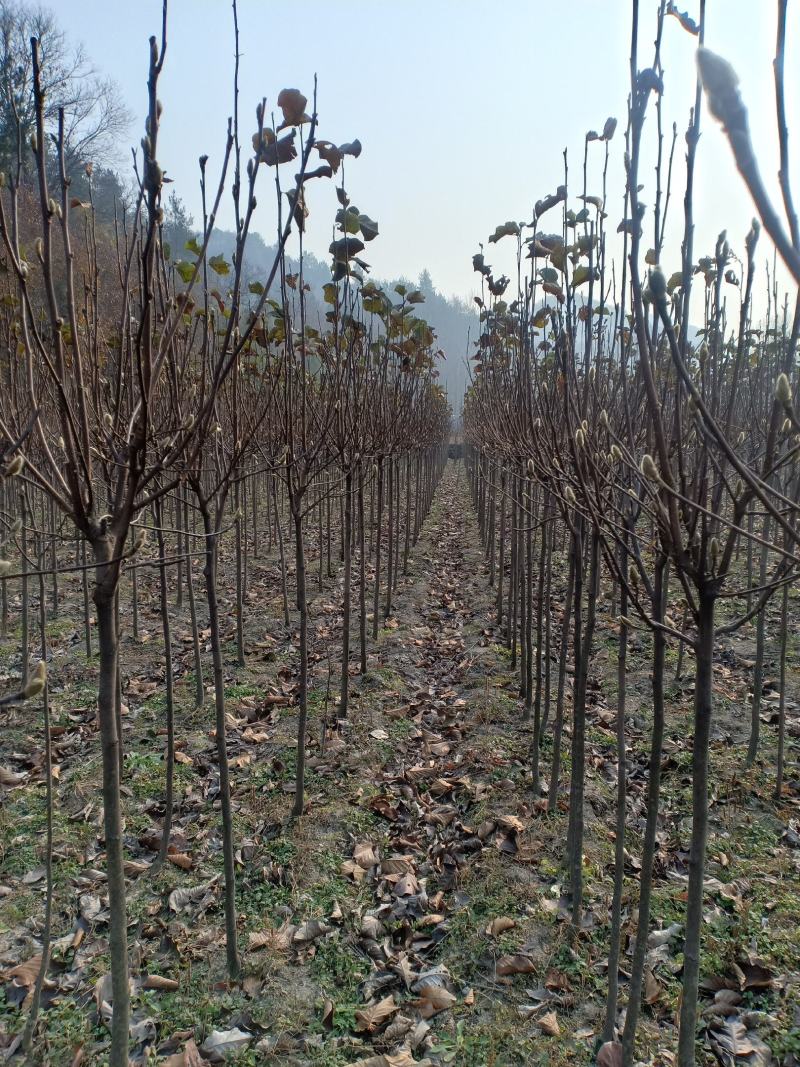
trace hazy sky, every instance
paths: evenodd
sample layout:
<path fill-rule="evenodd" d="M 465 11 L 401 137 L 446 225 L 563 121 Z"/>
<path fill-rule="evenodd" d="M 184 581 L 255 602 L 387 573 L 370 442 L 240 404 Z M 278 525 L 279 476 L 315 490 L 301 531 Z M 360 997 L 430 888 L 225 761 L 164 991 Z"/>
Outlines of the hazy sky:
<path fill-rule="evenodd" d="M 282 86 L 297 87 L 311 97 L 314 73 L 319 80 L 319 135 L 337 142 L 361 139 L 362 157 L 348 164 L 348 187 L 353 203 L 379 222 L 381 236 L 367 250 L 376 276 L 416 275 L 427 266 L 441 291 L 468 296 L 478 289 L 470 258 L 499 222 L 531 219 L 533 203 L 563 181 L 563 149 L 569 149 L 570 191 L 580 193 L 584 133 L 612 115 L 620 119 L 609 174 L 608 218 L 615 226 L 622 213 L 622 152 L 628 77 L 630 3 L 625 0 L 443 0 L 287 2 L 240 0 L 242 137 L 246 147 L 256 126 L 255 105 L 264 95 L 271 110 Z M 227 117 L 232 111 L 233 31 L 230 0 L 170 0 L 167 60 L 159 94 L 164 104 L 160 159 L 195 218 L 199 217 L 197 158 L 208 153 L 212 175 L 221 158 Z M 707 44 L 728 58 L 738 70 L 768 186 L 778 188 L 772 70 L 777 0 L 707 0 Z M 51 5 L 72 36 L 83 41 L 98 67 L 116 78 L 137 119 L 130 143 L 139 143 L 145 114 L 148 35 L 160 33 L 161 0 L 59 0 Z M 704 107 L 696 186 L 696 255 L 712 252 L 717 232 L 726 227 L 733 245 L 741 248 L 753 211 L 721 131 Z M 679 134 L 665 271 L 676 270 L 682 226 L 684 135 L 694 94 L 696 41 L 671 17 L 665 28 L 663 55 L 665 75 L 664 131 L 669 141 L 674 120 Z M 787 82 L 794 188 L 800 195 L 800 0 L 790 0 Z M 320 182 L 313 188 L 307 247 L 325 257 L 336 203 L 332 184 Z M 651 64 L 657 0 L 641 0 L 639 67 Z M 276 212 L 265 182 L 261 188 L 258 229 L 271 240 Z M 601 147 L 595 144 L 588 192 L 600 193 Z M 489 246 L 488 261 L 509 269 L 511 247 Z M 653 172 L 649 160 L 641 172 L 644 203 L 653 204 Z M 700 0 L 680 0 L 679 6 L 696 16 Z M 651 107 L 647 131 L 652 143 L 656 115 Z M 228 198 L 220 222 L 231 225 Z"/>

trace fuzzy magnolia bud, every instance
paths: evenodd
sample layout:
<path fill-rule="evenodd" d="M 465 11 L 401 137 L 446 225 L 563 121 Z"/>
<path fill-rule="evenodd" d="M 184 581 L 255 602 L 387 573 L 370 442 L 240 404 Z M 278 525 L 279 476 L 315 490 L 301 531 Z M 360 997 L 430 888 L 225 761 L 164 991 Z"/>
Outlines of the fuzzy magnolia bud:
<path fill-rule="evenodd" d="M 781 373 L 776 380 L 775 391 L 775 397 L 784 406 L 788 405 L 791 401 L 791 387 L 786 373 Z"/>
<path fill-rule="evenodd" d="M 606 409 L 602 409 L 600 415 L 600 422 L 602 427 L 609 430 L 609 418 Z"/>
<path fill-rule="evenodd" d="M 105 412 L 103 415 L 103 421 L 106 428 L 110 429 L 113 425 L 113 418 L 109 412 Z"/>
<path fill-rule="evenodd" d="M 29 699 L 36 696 L 42 692 L 45 686 L 47 677 L 47 670 L 45 661 L 41 661 L 38 665 L 34 673 L 24 691 L 25 698 Z"/>
<path fill-rule="evenodd" d="M 575 433 L 575 441 L 576 447 L 580 450 L 585 447 L 585 437 L 583 429 L 579 427 Z"/>
<path fill-rule="evenodd" d="M 6 470 L 6 475 L 10 477 L 18 476 L 22 471 L 25 464 L 25 460 L 23 454 L 17 454 L 9 464 Z"/>
<path fill-rule="evenodd" d="M 712 568 L 716 568 L 719 556 L 720 548 L 719 542 L 716 537 L 712 537 L 709 546 L 709 551 Z"/>
<path fill-rule="evenodd" d="M 782 425 L 781 430 L 784 433 L 788 433 L 791 429 L 791 421 L 789 418 L 785 418 Z"/>
<path fill-rule="evenodd" d="M 148 532 L 146 528 L 141 528 L 136 533 L 131 550 L 131 554 L 136 554 L 143 547 L 147 540 Z"/>
<path fill-rule="evenodd" d="M 651 272 L 649 278 L 650 291 L 657 303 L 666 301 L 667 291 L 667 284 L 666 279 L 660 267 L 656 266 Z"/>
<path fill-rule="evenodd" d="M 529 476 L 533 476 L 535 472 L 535 467 L 533 459 L 530 457 L 527 461 L 527 472 Z"/>
<path fill-rule="evenodd" d="M 611 457 L 618 462 L 622 460 L 622 454 L 621 450 L 618 445 L 615 443 L 611 445 Z"/>
<path fill-rule="evenodd" d="M 641 461 L 640 466 L 641 473 L 649 480 L 655 482 L 660 482 L 660 477 L 656 465 L 652 457 L 648 454 L 644 454 Z"/>
<path fill-rule="evenodd" d="M 568 484 L 565 489 L 564 495 L 568 503 L 573 506 L 576 505 L 577 501 L 574 492 Z"/>
<path fill-rule="evenodd" d="M 746 113 L 738 87 L 739 79 L 734 69 L 728 61 L 703 46 L 697 50 L 697 64 L 711 113 L 729 130 L 746 127 Z"/>

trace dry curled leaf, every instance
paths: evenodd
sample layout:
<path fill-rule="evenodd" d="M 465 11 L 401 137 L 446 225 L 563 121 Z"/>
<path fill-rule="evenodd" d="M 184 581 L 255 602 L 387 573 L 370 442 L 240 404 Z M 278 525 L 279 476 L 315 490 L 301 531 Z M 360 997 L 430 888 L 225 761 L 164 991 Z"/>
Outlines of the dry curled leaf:
<path fill-rule="evenodd" d="M 497 961 L 496 972 L 498 976 L 507 976 L 521 974 L 533 973 L 535 969 L 533 961 L 529 956 L 519 953 L 511 955 L 506 955 L 502 957 Z"/>
<path fill-rule="evenodd" d="M 147 975 L 141 987 L 148 990 L 154 990 L 172 992 L 179 990 L 179 981 L 160 975 Z"/>
<path fill-rule="evenodd" d="M 277 102 L 283 113 L 284 119 L 283 126 L 296 126 L 311 120 L 305 112 L 307 98 L 298 89 L 282 89 L 277 98 Z"/>
<path fill-rule="evenodd" d="M 355 1029 L 360 1032 L 373 1033 L 382 1027 L 398 1009 L 398 1005 L 394 1002 L 394 997 L 390 994 L 374 1005 L 369 1005 L 355 1012 Z"/>
<path fill-rule="evenodd" d="M 3 980 L 11 980 L 17 985 L 23 987 L 29 987 L 34 985 L 40 971 L 42 962 L 42 955 L 38 954 L 3 973 Z"/>
<path fill-rule="evenodd" d="M 497 937 L 502 933 L 516 926 L 516 921 L 508 917 L 497 917 L 488 924 L 485 930 L 486 935 L 492 937 Z"/>
<path fill-rule="evenodd" d="M 561 1031 L 559 1025 L 556 1013 L 554 1011 L 550 1011 L 541 1016 L 537 1021 L 537 1025 L 542 1032 L 549 1036 L 559 1036 Z"/>
<path fill-rule="evenodd" d="M 419 997 L 417 1005 L 423 1019 L 428 1019 L 440 1012 L 449 1009 L 457 1000 L 456 996 L 442 985 L 428 984 L 418 990 Z"/>
<path fill-rule="evenodd" d="M 598 1067 L 622 1067 L 623 1061 L 621 1043 L 614 1041 L 608 1041 L 603 1044 L 598 1052 L 596 1062 Z"/>

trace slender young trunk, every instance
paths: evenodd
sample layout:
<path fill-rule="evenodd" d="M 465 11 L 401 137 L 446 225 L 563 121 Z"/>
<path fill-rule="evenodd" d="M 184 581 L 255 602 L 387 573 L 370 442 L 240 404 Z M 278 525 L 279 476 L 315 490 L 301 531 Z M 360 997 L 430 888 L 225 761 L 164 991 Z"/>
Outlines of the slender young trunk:
<path fill-rule="evenodd" d="M 235 552 L 236 619 L 237 666 L 245 667 L 243 616 L 243 568 L 241 503 L 240 484 L 236 472 L 234 472 L 235 483 L 234 494 L 235 519 L 234 526 Z"/>
<path fill-rule="evenodd" d="M 492 589 L 495 584 L 496 562 L 496 495 L 493 470 L 490 464 L 489 469 L 489 494 L 488 535 L 487 554 L 489 566 L 489 585 Z"/>
<path fill-rule="evenodd" d="M 664 689 L 666 642 L 663 631 L 654 628 L 651 690 L 653 710 L 653 720 L 650 746 L 647 803 L 647 813 L 642 851 L 637 933 L 634 948 L 625 1024 L 622 1038 L 624 1067 L 632 1067 L 634 1060 L 635 1039 L 640 1011 L 649 931 L 653 871 L 657 842 L 660 800 L 661 767 L 665 718 Z M 662 555 L 656 559 L 651 610 L 653 619 L 657 622 L 663 621 L 666 609 L 668 586 L 668 559 Z"/>
<path fill-rule="evenodd" d="M 229 763 L 227 748 L 227 730 L 225 712 L 224 677 L 216 578 L 217 566 L 217 532 L 213 526 L 209 509 L 201 499 L 200 506 L 205 536 L 205 560 L 204 575 L 208 608 L 215 697 L 215 718 L 217 755 L 220 780 L 220 800 L 222 820 L 222 836 L 225 882 L 224 891 L 226 938 L 226 953 L 229 977 L 234 980 L 238 977 L 240 966 L 237 943 L 235 861 Z"/>
<path fill-rule="evenodd" d="M 132 610 L 132 636 L 134 641 L 139 641 L 139 606 L 138 583 L 138 569 L 134 566 L 132 570 L 131 580 Z"/>
<path fill-rule="evenodd" d="M 626 685 L 628 626 L 621 621 L 619 631 L 617 665 L 617 708 L 616 731 L 617 780 L 615 835 L 614 878 L 612 905 L 609 956 L 607 976 L 608 986 L 603 1041 L 611 1041 L 615 1036 L 619 979 L 619 965 L 621 948 L 622 902 L 624 879 L 626 795 L 626 775 L 627 771 L 625 741 Z M 624 542 L 619 545 L 619 567 L 621 575 L 626 576 L 628 567 L 626 546 Z M 627 589 L 624 579 L 620 584 L 620 613 L 624 618 L 627 614 Z"/>
<path fill-rule="evenodd" d="M 404 546 L 403 551 L 403 567 L 402 572 L 404 576 L 408 574 L 408 562 L 410 550 L 411 528 L 412 517 L 411 506 L 411 453 L 408 453 L 406 460 L 406 469 L 405 473 L 406 489 L 405 514 Z"/>
<path fill-rule="evenodd" d="M 281 576 L 281 587 L 285 626 L 290 626 L 290 621 L 285 552 L 283 531 L 276 487 L 276 477 L 270 474 L 273 505 L 275 516 Z"/>
<path fill-rule="evenodd" d="M 590 565 L 588 578 L 587 615 L 582 639 L 580 626 L 582 582 L 580 574 L 576 577 L 575 590 L 575 638 L 576 646 L 575 685 L 573 705 L 573 727 L 571 757 L 570 812 L 568 836 L 573 925 L 579 928 L 582 908 L 583 879 L 584 794 L 585 776 L 585 726 L 588 673 L 594 632 L 599 574 L 600 542 L 599 532 L 595 527 L 592 533 Z M 577 656 L 577 647 L 580 643 L 580 654 Z"/>
<path fill-rule="evenodd" d="M 517 598 L 519 564 L 518 555 L 518 518 L 516 484 L 516 475 L 512 473 L 511 478 L 510 555 L 510 570 L 507 636 L 506 643 L 511 652 L 510 666 L 512 671 L 516 669 L 517 659 Z"/>
<path fill-rule="evenodd" d="M 49 698 L 49 688 L 46 678 L 42 694 L 44 737 L 44 769 L 46 777 L 46 847 L 45 866 L 46 890 L 40 966 L 37 975 L 22 1043 L 26 1056 L 30 1056 L 41 1000 L 41 995 L 50 961 L 51 949 L 53 898 L 53 800 L 52 777 L 52 743 Z M 45 597 L 45 586 L 44 573 L 39 574 L 39 620 L 41 655 L 43 662 L 47 662 L 48 654 L 46 630 Z M 42 557 L 40 572 L 44 570 Z"/>
<path fill-rule="evenodd" d="M 377 497 L 375 543 L 375 567 L 373 601 L 373 640 L 377 640 L 380 599 L 380 579 L 381 545 L 383 501 L 383 459 L 379 458 L 377 462 Z"/>
<path fill-rule="evenodd" d="M 176 608 L 179 612 L 183 607 L 184 583 L 184 568 L 190 566 L 189 558 L 183 559 L 182 512 L 182 497 L 181 488 L 179 484 L 173 498 L 173 505 L 174 525 L 176 532 L 176 542 L 178 555 L 176 577 Z"/>
<path fill-rule="evenodd" d="M 500 477 L 501 502 L 500 509 L 500 518 L 498 536 L 498 562 L 497 585 L 497 597 L 496 601 L 498 626 L 502 632 L 503 625 L 505 561 L 506 498 L 506 473 L 503 468 Z"/>
<path fill-rule="evenodd" d="M 292 817 L 302 816 L 304 805 L 305 751 L 306 743 L 308 700 L 308 609 L 306 591 L 306 569 L 301 498 L 295 498 L 293 493 L 292 510 L 294 526 L 296 565 L 296 604 L 299 615 L 299 673 L 297 751 L 295 795 Z"/>
<path fill-rule="evenodd" d="M 351 593 L 352 549 L 352 470 L 348 467 L 345 477 L 344 530 L 345 557 L 344 562 L 342 651 L 340 694 L 340 717 L 346 717 L 348 712 L 350 643 Z"/>
<path fill-rule="evenodd" d="M 367 674 L 367 621 L 366 598 L 366 543 L 363 464 L 359 463 L 358 480 L 358 518 L 359 540 L 359 625 L 360 647 L 360 672 L 362 676 Z"/>
<path fill-rule="evenodd" d="M 571 609 L 576 568 L 574 550 L 570 550 L 567 583 L 564 601 L 559 658 L 559 669 L 555 717 L 553 735 L 553 753 L 548 798 L 548 810 L 551 814 L 556 811 L 558 796 L 561 759 L 561 748 L 563 729 L 567 655 L 568 656 Z"/>
<path fill-rule="evenodd" d="M 699 589 L 696 649 L 693 756 L 692 807 L 692 836 L 689 861 L 689 877 L 684 948 L 683 988 L 678 1049 L 678 1067 L 695 1067 L 697 1008 L 703 904 L 703 886 L 708 828 L 708 765 L 710 728 L 713 700 L 713 669 L 715 592 L 706 588 Z"/>
<path fill-rule="evenodd" d="M 330 493 L 330 488 L 326 477 L 325 482 L 326 486 L 325 490 L 320 490 L 317 507 L 318 524 L 318 575 L 317 582 L 319 591 L 323 591 L 324 585 L 323 565 L 324 549 L 324 534 L 323 521 L 324 497 L 329 497 Z"/>
<path fill-rule="evenodd" d="M 786 659 L 787 647 L 789 586 L 785 583 L 782 590 L 779 663 L 779 671 L 778 746 L 776 770 L 775 799 L 779 801 L 782 797 L 785 768 L 785 721 L 786 699 Z"/>
<path fill-rule="evenodd" d="M 50 551 L 50 564 L 52 573 L 51 577 L 52 583 L 52 618 L 57 619 L 59 614 L 59 597 L 58 570 L 55 503 L 53 498 L 49 496 L 49 525 L 51 538 Z"/>
<path fill-rule="evenodd" d="M 537 577 L 536 670 L 534 708 L 533 761 L 533 793 L 534 803 L 539 800 L 540 788 L 540 756 L 542 721 L 542 674 L 544 594 L 544 587 L 549 525 L 549 500 L 545 500 L 541 533 L 539 567 L 539 572 Z"/>
<path fill-rule="evenodd" d="M 526 684 L 528 672 L 527 662 L 528 656 L 528 629 L 527 625 L 528 607 L 528 571 L 525 550 L 525 535 L 522 527 L 529 524 L 525 512 L 524 478 L 520 475 L 517 479 L 517 505 L 516 512 L 518 525 L 516 550 L 517 586 L 516 593 L 519 609 L 519 696 L 526 698 L 524 717 L 530 715 L 530 709 L 527 704 L 527 691 Z"/>
<path fill-rule="evenodd" d="M 326 547 L 327 569 L 326 571 L 328 579 L 333 577 L 332 560 L 332 532 L 331 503 L 330 494 L 326 494 Z"/>
<path fill-rule="evenodd" d="M 395 523 L 394 546 L 394 561 L 392 589 L 396 589 L 398 583 L 400 571 L 401 517 L 401 493 L 402 481 L 399 460 L 394 460 L 395 472 Z"/>
<path fill-rule="evenodd" d="M 202 657 L 194 585 L 192 552 L 193 545 L 189 529 L 189 501 L 187 488 L 183 501 L 183 521 L 184 537 L 183 542 L 186 555 L 186 589 L 189 606 L 192 638 L 195 690 L 195 704 L 198 709 L 203 706 L 205 699 Z"/>
<path fill-rule="evenodd" d="M 118 645 L 114 605 L 116 588 L 103 573 L 110 558 L 110 544 L 105 538 L 93 544 L 96 567 L 94 598 L 97 620 L 99 656 L 98 707 L 102 759 L 104 827 L 107 882 L 109 898 L 109 949 L 113 1004 L 109 1067 L 128 1067 L 128 1051 L 130 1006 L 128 966 L 126 900 L 122 835 L 120 760 L 121 745 L 117 727 L 116 705 Z"/>
<path fill-rule="evenodd" d="M 533 527 L 536 521 L 535 516 L 538 511 L 531 492 L 532 484 L 528 478 L 527 483 L 528 487 L 528 513 L 526 517 L 525 549 L 526 559 L 525 601 L 526 605 L 524 638 L 525 644 L 525 677 L 524 681 L 525 699 L 525 719 L 529 721 L 531 714 L 533 691 L 533 659 L 532 636 L 533 588 Z"/>
<path fill-rule="evenodd" d="M 91 621 L 90 616 L 90 600 L 86 542 L 82 535 L 80 541 L 80 564 L 82 568 L 81 578 L 84 612 L 84 631 L 85 649 L 87 660 L 92 657 Z"/>
<path fill-rule="evenodd" d="M 154 505 L 154 513 L 160 562 L 159 567 L 159 590 L 163 643 L 164 647 L 165 689 L 166 714 L 165 721 L 166 733 L 164 814 L 161 843 L 158 859 L 161 864 L 166 860 L 171 833 L 173 815 L 174 799 L 175 738 L 174 733 L 174 690 L 167 574 L 165 559 L 166 551 L 162 520 L 163 511 L 161 498 L 157 498 Z"/>
<path fill-rule="evenodd" d="M 23 491 L 20 495 L 20 509 L 21 527 L 19 533 L 21 551 L 21 689 L 25 690 L 29 681 L 29 656 L 30 652 L 29 641 L 29 590 L 27 544 L 27 508 L 25 495 Z"/>
<path fill-rule="evenodd" d="M 753 695 L 751 705 L 751 727 L 746 760 L 746 767 L 752 766 L 758 753 L 760 726 L 760 720 L 765 642 L 766 606 L 758 614 L 756 625 L 756 656 L 753 675 Z M 762 533 L 763 541 L 760 552 L 759 571 L 759 587 L 764 587 L 767 580 L 768 546 L 770 527 L 770 516 L 765 514 Z M 748 552 L 752 555 L 752 541 L 748 546 Z"/>
<path fill-rule="evenodd" d="M 544 652 L 543 709 L 541 725 L 541 737 L 545 735 L 550 714 L 551 700 L 551 666 L 552 632 L 551 594 L 552 584 L 552 566 L 554 527 L 551 508 L 551 517 L 548 523 L 548 530 L 546 560 L 546 584 L 544 596 L 545 627 L 544 632 Z"/>
<path fill-rule="evenodd" d="M 395 503 L 394 484 L 394 470 L 395 466 L 394 457 L 390 457 L 388 463 L 388 484 L 387 488 L 388 502 L 388 511 L 387 520 L 388 532 L 387 555 L 387 582 L 384 617 L 387 618 L 391 615 L 393 582 L 394 536 Z"/>

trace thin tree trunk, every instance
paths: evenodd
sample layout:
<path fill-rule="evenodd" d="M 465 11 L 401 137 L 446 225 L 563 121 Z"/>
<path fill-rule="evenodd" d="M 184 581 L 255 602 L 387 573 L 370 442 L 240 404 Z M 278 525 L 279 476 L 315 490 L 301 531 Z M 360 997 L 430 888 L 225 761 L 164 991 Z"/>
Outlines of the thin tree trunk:
<path fill-rule="evenodd" d="M 308 608 L 306 594 L 306 570 L 301 500 L 295 499 L 292 503 L 294 526 L 296 565 L 296 584 L 297 606 L 299 614 L 299 679 L 298 702 L 297 752 L 295 794 L 292 817 L 302 816 L 304 805 L 305 751 L 306 741 L 308 704 Z"/>
<path fill-rule="evenodd" d="M 175 754 L 174 715 L 174 689 L 167 574 L 165 541 L 162 522 L 163 511 L 161 498 L 156 498 L 154 512 L 160 561 L 159 570 L 159 592 L 163 642 L 164 646 L 165 690 L 166 714 L 165 718 L 166 738 L 164 818 L 162 828 L 162 836 L 158 859 L 161 864 L 166 860 L 171 833 L 174 802 L 174 776 Z"/>
<path fill-rule="evenodd" d="M 344 530 L 345 557 L 344 562 L 342 651 L 340 693 L 340 716 L 346 718 L 348 711 L 350 643 L 351 592 L 352 550 L 352 470 L 348 467 L 345 477 Z"/>
<path fill-rule="evenodd" d="M 678 1049 L 678 1067 L 695 1067 L 697 1008 L 703 904 L 703 887 L 708 829 L 708 755 L 713 696 L 713 669 L 715 594 L 707 589 L 700 589 L 698 596 L 698 610 L 695 679 L 692 802 L 692 836 L 689 861 L 689 877 L 684 950 L 683 988 Z"/>
<path fill-rule="evenodd" d="M 213 528 L 210 510 L 201 499 L 200 505 L 205 535 L 205 562 L 204 573 L 208 610 L 214 681 L 216 742 L 220 787 L 219 791 L 222 820 L 222 838 L 225 881 L 224 892 L 226 939 L 226 954 L 229 977 L 233 980 L 237 979 L 240 969 L 237 940 L 236 911 L 235 861 L 229 763 L 227 749 L 227 730 L 225 712 L 224 677 L 216 580 L 217 564 L 217 531 Z"/>
<path fill-rule="evenodd" d="M 122 833 L 120 762 L 121 744 L 117 729 L 116 703 L 117 687 L 117 632 L 114 608 L 116 585 L 111 585 L 103 573 L 110 558 L 109 543 L 104 538 L 93 545 L 96 567 L 96 581 L 94 595 L 97 621 L 99 653 L 98 711 L 100 727 L 103 785 L 102 789 L 103 801 L 107 883 L 109 898 L 109 950 L 113 1005 L 109 1067 L 128 1067 L 130 998 L 129 993 L 126 903 Z"/>

